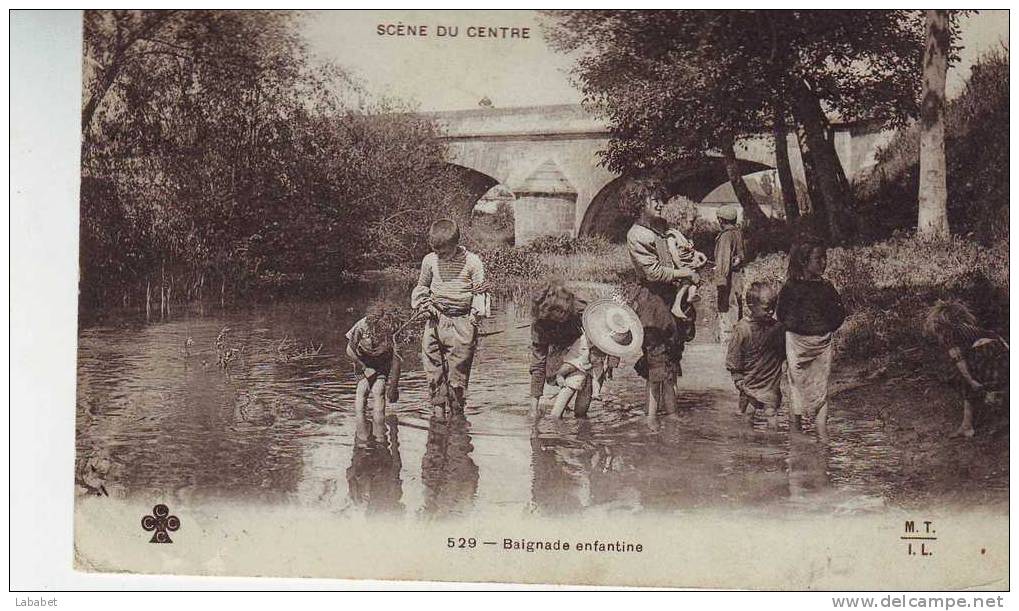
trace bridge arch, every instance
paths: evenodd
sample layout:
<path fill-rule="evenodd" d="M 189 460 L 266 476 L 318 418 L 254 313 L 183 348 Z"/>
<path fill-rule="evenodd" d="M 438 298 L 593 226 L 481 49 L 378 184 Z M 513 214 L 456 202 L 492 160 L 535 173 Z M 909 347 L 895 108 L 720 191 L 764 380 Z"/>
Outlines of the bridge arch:
<path fill-rule="evenodd" d="M 495 178 L 472 168 L 453 163 L 446 163 L 465 188 L 464 201 L 458 206 L 458 210 L 466 216 L 469 216 L 479 199 L 493 187 L 501 182 Z"/>
<path fill-rule="evenodd" d="M 631 178 L 625 175 L 616 178 L 604 186 L 592 199 L 586 210 L 580 225 L 579 236 L 598 235 L 615 242 L 623 241 L 631 222 L 618 211 L 618 202 L 623 189 Z M 722 183 L 729 182 L 723 160 L 719 157 L 709 157 L 695 161 L 686 161 L 677 163 L 666 173 L 665 186 L 670 196 L 681 195 L 695 202 L 699 203 Z M 738 160 L 741 176 L 772 168 L 760 162 L 742 159 Z"/>

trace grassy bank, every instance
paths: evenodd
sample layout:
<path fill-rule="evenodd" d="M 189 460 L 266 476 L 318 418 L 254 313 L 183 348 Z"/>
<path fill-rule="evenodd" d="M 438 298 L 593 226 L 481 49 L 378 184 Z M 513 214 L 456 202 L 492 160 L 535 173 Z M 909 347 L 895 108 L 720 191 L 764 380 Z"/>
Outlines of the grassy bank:
<path fill-rule="evenodd" d="M 840 292 L 850 314 L 836 338 L 836 355 L 845 360 L 881 359 L 885 364 L 927 370 L 944 359 L 934 353 L 934 348 L 922 335 L 921 323 L 927 309 L 939 299 L 957 298 L 966 302 L 984 325 L 1008 337 L 1008 242 L 998 242 L 989 247 L 958 237 L 946 241 L 932 242 L 921 241 L 908 236 L 898 236 L 872 245 L 829 249 L 827 275 Z M 747 268 L 747 281 L 763 280 L 780 284 L 784 278 L 787 262 L 786 254 L 773 254 L 754 261 Z"/>

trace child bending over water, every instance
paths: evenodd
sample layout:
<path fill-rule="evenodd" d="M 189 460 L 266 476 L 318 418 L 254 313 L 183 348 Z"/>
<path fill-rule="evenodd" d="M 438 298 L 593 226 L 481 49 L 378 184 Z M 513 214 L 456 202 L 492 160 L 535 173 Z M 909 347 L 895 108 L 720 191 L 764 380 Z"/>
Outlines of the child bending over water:
<path fill-rule="evenodd" d="M 394 355 L 393 335 L 399 325 L 399 314 L 397 309 L 378 300 L 370 305 L 364 317 L 356 322 L 346 334 L 347 342 L 346 353 L 354 362 L 355 373 L 359 378 L 356 389 L 355 406 L 355 415 L 359 422 L 364 418 L 369 395 L 372 400 L 372 412 L 373 430 L 377 438 L 383 439 L 386 402 L 386 388 L 391 372 Z"/>
<path fill-rule="evenodd" d="M 929 310 L 924 323 L 924 332 L 930 338 L 936 341 L 954 363 L 958 373 L 963 401 L 963 419 L 961 425 L 950 437 L 964 436 L 968 438 L 974 435 L 973 420 L 973 403 L 985 406 L 997 404 L 1008 390 L 1009 372 L 1009 349 L 1007 343 L 997 334 L 981 327 L 966 305 L 957 300 L 939 301 Z"/>
<path fill-rule="evenodd" d="M 774 416 L 781 403 L 780 383 L 785 359 L 785 339 L 783 325 L 773 318 L 777 297 L 775 289 L 769 283 L 755 282 L 749 287 L 746 297 L 750 316 L 738 322 L 734 328 L 727 351 L 726 366 L 732 376 L 735 386 L 739 392 L 739 410 L 751 417 L 756 409 L 763 407 L 767 417 Z"/>

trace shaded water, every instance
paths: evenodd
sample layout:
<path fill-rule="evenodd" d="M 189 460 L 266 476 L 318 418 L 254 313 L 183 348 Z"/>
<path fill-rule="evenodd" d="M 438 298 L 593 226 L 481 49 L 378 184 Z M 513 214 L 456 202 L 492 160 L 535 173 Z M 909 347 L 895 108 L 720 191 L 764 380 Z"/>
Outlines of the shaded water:
<path fill-rule="evenodd" d="M 385 442 L 354 443 L 357 424 L 353 415 L 354 374 L 344 355 L 344 336 L 378 286 L 326 302 L 279 303 L 200 316 L 185 312 L 160 322 L 122 320 L 82 329 L 79 339 L 77 439 L 79 477 L 113 495 L 145 498 L 248 501 L 321 507 L 333 511 L 395 514 L 433 518 L 510 510 L 552 515 L 594 512 L 684 511 L 717 507 L 747 511 L 857 512 L 878 509 L 901 487 L 898 452 L 887 443 L 879 423 L 833 418 L 831 447 L 822 448 L 805 436 L 786 433 L 783 415 L 774 429 L 764 422 L 747 423 L 736 416 L 735 399 L 717 344 L 695 342 L 686 348 L 680 414 L 652 432 L 642 414 L 642 381 L 625 362 L 585 420 L 533 420 L 527 416 L 529 333 L 512 302 L 496 303 L 495 318 L 486 322 L 485 331 L 506 331 L 482 339 L 471 380 L 466 419 L 431 421 L 424 376 L 412 351 L 401 382 L 401 402 L 389 406 Z M 224 345 L 241 350 L 225 371 L 217 362 L 213 346 L 222 328 L 229 327 Z M 291 354 L 322 345 L 320 354 L 288 360 L 281 357 L 279 347 L 286 338 Z M 185 352 L 186 337 L 195 342 Z"/>

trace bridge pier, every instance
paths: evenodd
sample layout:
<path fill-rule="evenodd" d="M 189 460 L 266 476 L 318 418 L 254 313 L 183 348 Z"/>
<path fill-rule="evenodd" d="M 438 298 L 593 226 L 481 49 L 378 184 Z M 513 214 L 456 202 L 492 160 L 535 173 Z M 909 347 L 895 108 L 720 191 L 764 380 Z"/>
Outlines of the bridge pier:
<path fill-rule="evenodd" d="M 512 189 L 517 198 L 514 204 L 514 230 L 515 246 L 523 245 L 539 237 L 555 235 L 575 236 L 577 194 L 576 189 L 568 181 L 554 161 L 550 159 L 544 162 L 521 184 Z"/>

